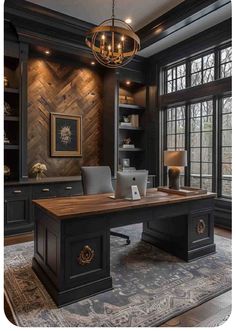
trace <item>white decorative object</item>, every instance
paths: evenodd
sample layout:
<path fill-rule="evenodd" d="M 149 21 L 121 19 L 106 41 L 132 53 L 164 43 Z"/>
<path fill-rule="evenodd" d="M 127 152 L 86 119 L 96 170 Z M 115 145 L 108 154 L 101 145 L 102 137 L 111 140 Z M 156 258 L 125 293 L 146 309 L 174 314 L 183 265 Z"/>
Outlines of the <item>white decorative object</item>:
<path fill-rule="evenodd" d="M 32 172 L 35 173 L 36 173 L 36 179 L 39 179 L 43 177 L 45 171 L 47 171 L 47 168 L 45 164 L 41 163 L 37 163 L 33 165 L 32 168 Z"/>

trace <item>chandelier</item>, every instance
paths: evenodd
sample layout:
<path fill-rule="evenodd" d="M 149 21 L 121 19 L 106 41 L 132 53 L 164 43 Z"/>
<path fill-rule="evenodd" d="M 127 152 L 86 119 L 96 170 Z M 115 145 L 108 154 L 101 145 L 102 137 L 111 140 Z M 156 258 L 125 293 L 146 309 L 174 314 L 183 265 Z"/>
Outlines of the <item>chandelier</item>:
<path fill-rule="evenodd" d="M 88 47 L 90 47 L 96 60 L 101 64 L 107 67 L 111 68 L 115 68 L 123 66 L 130 62 L 135 55 L 140 49 L 140 39 L 135 33 L 131 26 L 122 20 L 116 19 L 114 14 L 115 8 L 115 0 L 112 0 L 112 18 L 104 21 L 98 26 L 92 29 L 86 33 L 86 43 Z"/>

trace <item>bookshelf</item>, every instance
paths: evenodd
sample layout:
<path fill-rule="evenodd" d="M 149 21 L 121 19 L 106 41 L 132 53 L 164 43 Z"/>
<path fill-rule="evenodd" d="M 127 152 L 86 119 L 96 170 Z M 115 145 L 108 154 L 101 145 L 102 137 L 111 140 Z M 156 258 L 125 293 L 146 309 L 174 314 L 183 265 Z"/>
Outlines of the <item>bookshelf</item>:
<path fill-rule="evenodd" d="M 129 163 L 131 169 L 141 170 L 145 168 L 145 119 L 146 97 L 146 86 L 140 83 L 128 81 L 120 81 L 118 85 L 119 96 L 118 113 L 118 131 L 117 129 L 118 137 L 118 152 L 117 163 L 118 161 L 117 170 L 124 170 L 124 164 Z"/>

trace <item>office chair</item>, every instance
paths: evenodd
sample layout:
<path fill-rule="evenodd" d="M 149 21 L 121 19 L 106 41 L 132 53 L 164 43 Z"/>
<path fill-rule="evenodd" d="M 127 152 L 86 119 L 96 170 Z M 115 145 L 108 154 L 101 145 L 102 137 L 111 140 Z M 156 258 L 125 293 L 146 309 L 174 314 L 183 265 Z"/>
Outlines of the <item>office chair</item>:
<path fill-rule="evenodd" d="M 114 192 L 111 179 L 111 172 L 110 167 L 106 166 L 88 166 L 86 167 L 81 167 L 81 171 L 82 181 L 83 191 L 85 195 L 95 194 L 110 193 Z M 129 236 L 119 233 L 112 231 L 110 231 L 110 235 L 115 236 L 126 239 L 127 246 L 128 245 L 130 244 L 130 240 Z"/>

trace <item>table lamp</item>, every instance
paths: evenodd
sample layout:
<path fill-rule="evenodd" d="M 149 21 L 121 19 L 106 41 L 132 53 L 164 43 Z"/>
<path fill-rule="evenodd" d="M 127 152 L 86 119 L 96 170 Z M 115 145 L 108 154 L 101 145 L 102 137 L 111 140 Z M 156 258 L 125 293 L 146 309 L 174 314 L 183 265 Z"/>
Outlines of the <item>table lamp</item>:
<path fill-rule="evenodd" d="M 178 167 L 183 167 L 187 166 L 187 152 L 185 151 L 164 151 L 164 165 L 169 167 L 168 175 L 169 177 L 169 188 L 172 189 L 179 190 L 180 186 L 180 168 Z"/>

